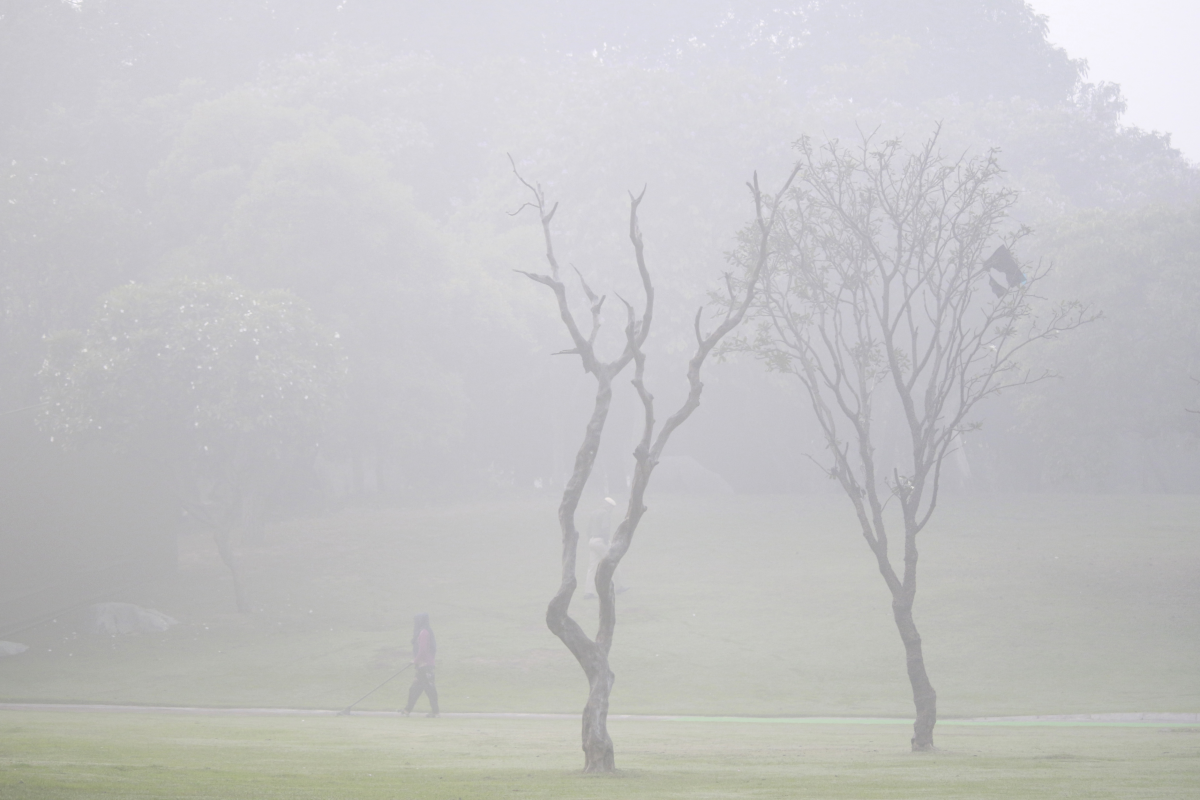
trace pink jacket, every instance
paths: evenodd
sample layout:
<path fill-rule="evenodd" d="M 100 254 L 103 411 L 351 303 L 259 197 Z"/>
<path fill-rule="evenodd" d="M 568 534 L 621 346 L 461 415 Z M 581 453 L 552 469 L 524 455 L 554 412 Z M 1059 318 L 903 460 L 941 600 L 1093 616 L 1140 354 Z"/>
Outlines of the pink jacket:
<path fill-rule="evenodd" d="M 431 632 L 427 629 L 423 629 L 419 633 L 415 650 L 414 659 L 415 665 L 419 667 L 430 667 L 434 665 L 434 653 Z"/>

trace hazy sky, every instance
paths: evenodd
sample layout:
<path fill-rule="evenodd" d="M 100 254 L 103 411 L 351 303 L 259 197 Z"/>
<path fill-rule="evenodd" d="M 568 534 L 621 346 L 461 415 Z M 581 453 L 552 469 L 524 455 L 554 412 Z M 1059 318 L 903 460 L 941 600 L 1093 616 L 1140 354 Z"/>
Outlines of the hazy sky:
<path fill-rule="evenodd" d="M 1192 0 L 1030 0 L 1035 10 L 1049 17 L 1051 41 L 1064 47 L 1072 57 L 1085 57 L 1090 64 L 1089 80 L 1120 83 L 1129 105 L 1125 122 L 1145 129 L 1171 132 L 1173 143 L 1192 161 L 1200 161 L 1200 2 Z"/>

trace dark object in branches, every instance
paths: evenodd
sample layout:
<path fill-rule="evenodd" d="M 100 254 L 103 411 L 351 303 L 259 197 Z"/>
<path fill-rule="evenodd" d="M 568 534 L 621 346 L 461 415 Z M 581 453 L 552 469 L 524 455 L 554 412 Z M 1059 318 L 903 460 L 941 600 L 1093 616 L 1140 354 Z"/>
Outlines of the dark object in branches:
<path fill-rule="evenodd" d="M 615 677 L 608 664 L 616 623 L 616 595 L 613 577 L 646 510 L 644 495 L 652 473 L 670 436 L 698 408 L 703 385 L 700 379 L 701 368 L 714 347 L 743 320 L 753 300 L 758 277 L 765 264 L 778 201 L 763 197 L 756 176 L 749 185 L 756 209 L 757 257 L 745 282 L 726 281 L 729 296 L 722 299 L 726 309 L 716 330 L 704 335 L 701 325 L 702 307 L 692 322 L 697 345 L 687 368 L 689 392 L 685 401 L 656 432 L 654 399 L 644 385 L 645 356 L 643 348 L 653 321 L 654 289 L 644 257 L 643 243 L 637 212 L 645 193 L 630 196 L 629 234 L 646 301 L 640 317 L 631 304 L 620 298 L 626 309 L 625 344 L 621 353 L 612 361 L 603 361 L 593 347 L 601 324 L 600 311 L 605 297 L 597 296 L 577 272 L 584 293 L 590 303 L 591 325 L 586 337 L 571 311 L 554 251 L 550 224 L 558 205 L 548 207 L 543 187 L 526 182 L 513 163 L 513 172 L 534 198 L 521 208 L 533 207 L 540 215 L 550 272 L 546 274 L 519 271 L 530 279 L 550 288 L 556 297 L 560 315 L 574 346 L 561 352 L 580 356 L 584 370 L 597 381 L 593 410 L 560 503 L 558 515 L 562 539 L 561 584 L 548 606 L 545 619 L 550 630 L 565 644 L 582 667 L 590 686 L 582 721 L 582 745 L 585 756 L 584 772 L 611 772 L 615 770 L 614 748 L 606 727 L 609 699 Z M 599 604 L 597 634 L 592 640 L 568 611 L 576 586 L 578 535 L 574 516 L 594 465 L 612 399 L 612 381 L 632 362 L 634 366 L 633 384 L 643 407 L 643 431 L 634 452 L 634 471 L 625 515 L 595 572 L 595 588 Z"/>
<path fill-rule="evenodd" d="M 1013 257 L 1008 247 L 1001 244 L 984 263 L 984 267 L 990 271 L 1000 272 L 1005 278 L 1009 289 L 1026 285 L 1029 281 Z M 991 277 L 993 291 L 995 292 L 999 284 Z M 997 296 L 1002 296 L 1005 291 L 1000 291 Z"/>

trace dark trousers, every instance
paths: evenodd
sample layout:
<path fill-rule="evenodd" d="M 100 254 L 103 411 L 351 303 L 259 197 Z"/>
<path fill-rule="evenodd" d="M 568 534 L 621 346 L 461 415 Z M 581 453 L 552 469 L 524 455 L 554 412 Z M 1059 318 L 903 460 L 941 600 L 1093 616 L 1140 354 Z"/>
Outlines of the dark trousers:
<path fill-rule="evenodd" d="M 409 691 L 409 697 L 406 710 L 411 712 L 422 692 L 428 696 L 432 713 L 439 714 L 438 699 L 433 666 L 417 666 L 416 671 L 416 677 Z"/>

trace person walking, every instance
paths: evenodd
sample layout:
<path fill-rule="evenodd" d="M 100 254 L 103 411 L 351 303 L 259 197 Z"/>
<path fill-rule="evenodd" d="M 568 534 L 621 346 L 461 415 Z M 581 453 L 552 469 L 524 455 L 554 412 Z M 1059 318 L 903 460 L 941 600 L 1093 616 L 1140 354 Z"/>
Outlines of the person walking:
<path fill-rule="evenodd" d="M 436 639 L 430 626 L 428 613 L 418 613 L 414 619 L 414 631 L 412 640 L 413 654 L 413 661 L 416 671 L 416 676 L 410 688 L 407 706 L 403 712 L 406 716 L 411 713 L 421 694 L 425 693 L 428 697 L 431 709 L 427 717 L 437 717 L 439 713 L 438 699 L 435 682 L 434 668 L 436 652 Z"/>

